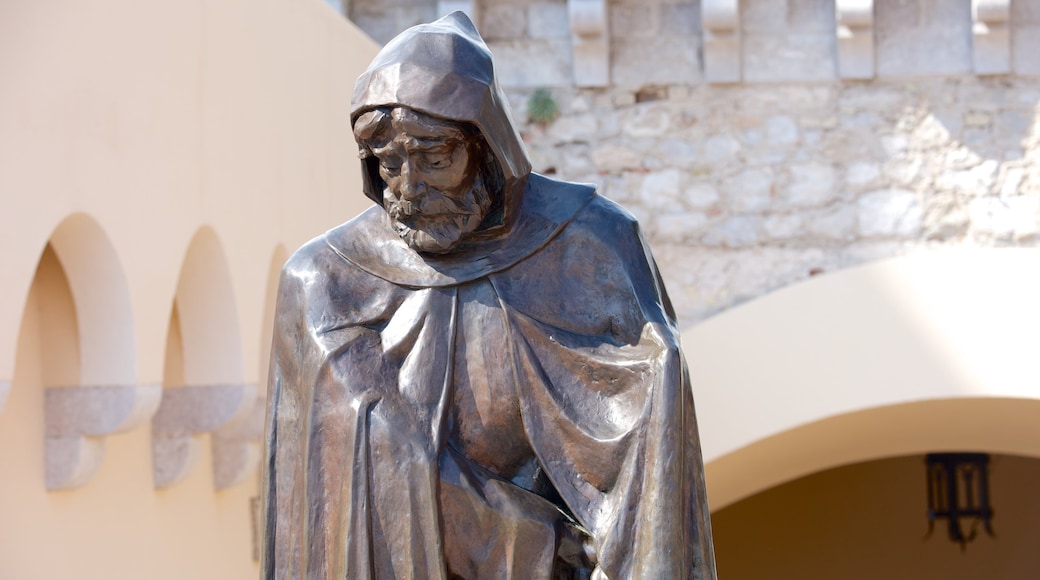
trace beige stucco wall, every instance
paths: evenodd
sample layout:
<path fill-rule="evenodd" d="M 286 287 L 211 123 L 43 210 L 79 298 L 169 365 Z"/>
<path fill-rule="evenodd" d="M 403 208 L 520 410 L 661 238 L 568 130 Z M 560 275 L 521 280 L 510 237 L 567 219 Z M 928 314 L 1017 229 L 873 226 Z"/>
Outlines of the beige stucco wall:
<path fill-rule="evenodd" d="M 43 479 L 47 462 L 44 388 L 160 385 L 166 381 L 191 385 L 256 385 L 265 366 L 272 276 L 292 248 L 365 208 L 347 113 L 353 80 L 374 56 L 377 46 L 321 2 L 306 0 L 167 2 L 150 1 L 38 2 L 16 0 L 0 4 L 0 474 L 0 578 L 254 578 L 249 499 L 256 494 L 256 472 L 228 490 L 215 491 L 209 433 L 193 436 L 199 458 L 176 485 L 157 491 L 153 479 L 153 435 L 150 421 L 136 422 L 123 432 L 84 439 L 105 449 L 98 471 L 77 489 L 48 492 Z M 29 292 L 47 242 L 58 266 L 46 268 L 38 292 Z M 176 299 L 181 327 L 170 333 L 171 312 Z M 169 336 L 180 336 L 181 352 L 166 353 Z M 184 368 L 164 369 L 167 360 Z"/>
<path fill-rule="evenodd" d="M 202 225 L 212 226 L 226 255 L 242 334 L 258 334 L 264 294 L 246 290 L 265 287 L 270 259 L 280 243 L 293 248 L 325 228 L 346 219 L 368 204 L 358 190 L 358 168 L 347 116 L 352 80 L 374 55 L 375 45 L 319 2 L 207 2 L 192 4 L 111 1 L 102 5 L 6 3 L 0 25 L 0 73 L 5 78 L 0 96 L 0 188 L 5 210 L 0 214 L 2 283 L 7 298 L 0 306 L 0 377 L 11 377 L 19 316 L 39 254 L 59 223 L 73 212 L 84 212 L 97 222 L 114 247 L 130 290 L 139 381 L 157 381 L 162 375 L 162 358 L 169 307 L 189 242 Z M 255 378 L 259 347 L 250 340 L 244 350 L 246 372 Z"/>
<path fill-rule="evenodd" d="M 1035 301 L 1040 292 L 1040 250 L 1023 248 L 977 250 L 938 250 L 882 261 L 814 278 L 715 316 L 683 333 L 683 346 L 688 356 L 698 410 L 711 504 L 715 510 L 783 482 L 838 465 L 886 457 L 943 450 L 972 450 L 1040 457 L 1035 428 L 1040 415 L 1040 369 L 1034 352 L 1040 313 Z"/>

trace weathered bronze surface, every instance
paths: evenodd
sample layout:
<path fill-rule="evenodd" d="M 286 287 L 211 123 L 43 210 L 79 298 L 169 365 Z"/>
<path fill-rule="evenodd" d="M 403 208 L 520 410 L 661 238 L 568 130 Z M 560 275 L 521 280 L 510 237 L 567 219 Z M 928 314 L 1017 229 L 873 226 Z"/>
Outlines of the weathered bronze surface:
<path fill-rule="evenodd" d="M 413 27 L 389 43 L 355 85 L 351 121 L 362 152 L 365 194 L 379 205 L 306 244 L 286 263 L 280 283 L 272 361 L 264 487 L 264 578 L 715 579 L 709 522 L 692 397 L 672 310 L 650 253 L 632 216 L 587 186 L 557 181 L 534 174 L 494 77 L 491 54 L 466 16 L 456 13 L 430 24 Z"/>

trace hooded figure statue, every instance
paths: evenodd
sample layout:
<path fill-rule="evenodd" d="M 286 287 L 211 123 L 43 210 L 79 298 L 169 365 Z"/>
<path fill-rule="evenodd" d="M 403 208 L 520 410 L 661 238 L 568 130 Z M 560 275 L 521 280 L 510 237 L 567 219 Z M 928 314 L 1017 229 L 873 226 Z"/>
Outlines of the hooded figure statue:
<path fill-rule="evenodd" d="M 277 297 L 264 472 L 262 577 L 266 579 L 503 578 L 715 579 L 715 572 L 693 400 L 672 309 L 651 255 L 632 216 L 589 186 L 555 181 L 534 173 L 495 78 L 490 52 L 467 17 L 457 12 L 433 23 L 410 28 L 389 43 L 355 85 L 350 119 L 361 149 L 365 194 L 379 205 L 302 246 L 284 266 Z"/>

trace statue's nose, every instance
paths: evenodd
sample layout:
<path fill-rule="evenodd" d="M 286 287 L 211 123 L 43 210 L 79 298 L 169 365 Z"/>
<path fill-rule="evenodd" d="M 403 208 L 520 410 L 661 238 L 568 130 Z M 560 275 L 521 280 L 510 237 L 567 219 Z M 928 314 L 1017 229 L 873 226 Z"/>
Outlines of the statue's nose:
<path fill-rule="evenodd" d="M 411 166 L 411 164 L 406 162 L 401 166 L 401 181 L 400 194 L 403 199 L 411 201 L 416 199 L 424 194 L 426 190 L 426 185 L 424 179 Z"/>

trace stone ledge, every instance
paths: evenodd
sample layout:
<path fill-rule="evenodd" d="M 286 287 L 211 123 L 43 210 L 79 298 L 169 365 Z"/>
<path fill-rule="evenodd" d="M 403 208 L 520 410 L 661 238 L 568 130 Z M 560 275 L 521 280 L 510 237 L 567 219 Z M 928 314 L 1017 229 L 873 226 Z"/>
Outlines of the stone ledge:
<path fill-rule="evenodd" d="M 264 430 L 266 407 L 266 398 L 257 398 L 252 409 L 246 416 L 215 431 L 212 436 L 212 445 L 214 484 L 218 491 L 232 487 L 244 481 L 254 472 L 260 463 L 262 439 Z"/>
<path fill-rule="evenodd" d="M 103 436 L 130 429 L 142 423 L 153 415 L 159 405 L 162 391 L 160 385 L 116 385 L 110 386 L 59 387 L 45 389 L 45 482 L 48 490 L 73 489 L 86 483 L 99 467 L 103 457 Z"/>
<path fill-rule="evenodd" d="M 222 426 L 236 422 L 244 417 L 254 406 L 257 390 L 256 385 L 237 385 L 191 386 L 167 388 L 162 390 L 162 401 L 154 417 L 152 427 L 153 477 L 156 487 L 165 488 L 173 485 L 187 476 L 196 462 L 199 454 L 197 435 L 213 432 Z"/>

